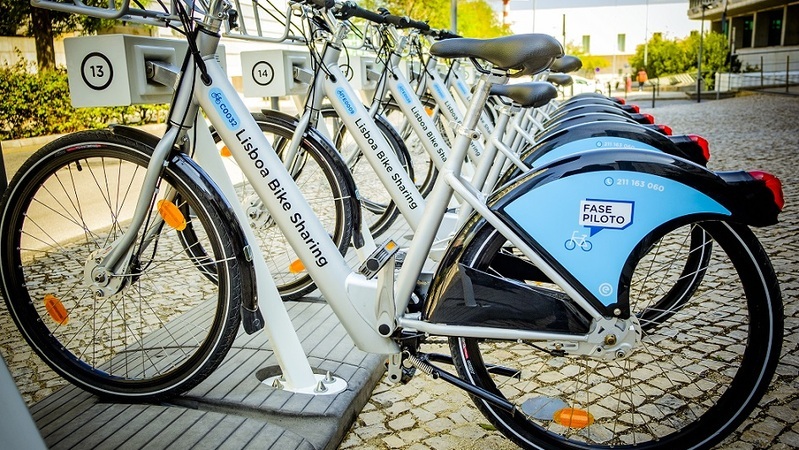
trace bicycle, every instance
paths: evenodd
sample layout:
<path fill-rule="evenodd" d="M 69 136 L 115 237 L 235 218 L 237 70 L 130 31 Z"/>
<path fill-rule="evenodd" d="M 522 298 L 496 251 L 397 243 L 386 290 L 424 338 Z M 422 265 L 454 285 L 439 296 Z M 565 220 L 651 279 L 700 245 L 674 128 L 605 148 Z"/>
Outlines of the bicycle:
<path fill-rule="evenodd" d="M 491 84 L 505 82 L 508 70 L 541 71 L 562 50 L 551 36 L 523 35 L 479 42 L 467 39 L 437 43 L 430 51 L 445 57 L 475 57 L 487 62 L 451 155 L 430 195 L 425 215 L 394 284 L 394 265 L 389 245 L 374 254 L 376 279 L 351 271 L 306 204 L 280 158 L 273 152 L 213 58 L 200 57 L 215 47 L 226 3 L 212 0 L 187 33 L 196 43 L 175 94 L 166 135 L 154 148 L 141 136 L 123 130 L 73 134 L 41 151 L 19 171 L 3 199 L 0 221 L 3 294 L 18 327 L 33 348 L 60 374 L 90 392 L 135 400 L 161 398 L 185 391 L 213 370 L 228 349 L 227 330 L 236 330 L 241 287 L 256 286 L 267 327 L 289 391 L 330 396 L 344 388 L 315 389 L 326 377 L 313 374 L 301 348 L 291 346 L 293 332 L 256 248 L 245 244 L 253 235 L 237 202 L 232 184 L 213 162 L 219 159 L 204 123 L 194 121 L 201 106 L 285 233 L 349 335 L 361 350 L 389 355 L 389 380 L 398 381 L 410 374 L 403 362 L 467 390 L 485 416 L 511 440 L 524 447 L 578 448 L 636 444 L 643 448 L 699 448 L 714 445 L 746 418 L 766 389 L 779 357 L 782 329 L 782 309 L 776 278 L 763 250 L 748 227 L 773 224 L 780 208 L 780 182 L 768 174 L 739 172 L 717 174 L 678 158 L 654 152 L 585 151 L 528 173 L 484 203 L 460 179 L 458 167 L 468 148 L 468 130 L 475 126 Z M 178 267 L 193 282 L 213 288 L 214 297 L 189 310 L 198 317 L 215 304 L 219 311 L 211 316 L 211 337 L 191 348 L 191 336 L 172 334 L 174 321 L 161 320 L 161 334 L 140 333 L 132 339 L 73 341 L 64 335 L 99 318 L 105 330 L 145 314 L 112 315 L 124 296 L 134 292 L 140 305 L 150 299 L 140 285 L 145 278 L 160 277 L 174 285 L 177 273 L 161 271 L 157 257 L 185 256 L 176 236 L 185 222 L 204 224 L 215 261 L 204 261 L 205 273 L 194 261 L 183 259 Z M 90 228 L 77 221 L 83 240 L 38 234 L 55 243 L 48 260 L 31 246 L 37 211 L 56 218 L 48 208 L 46 179 L 60 167 L 91 178 L 83 156 L 98 156 L 100 169 L 106 156 L 144 166 L 136 208 L 110 202 L 111 227 Z M 686 304 L 672 316 L 643 325 L 649 289 L 655 298 L 681 281 L 647 278 L 648 272 L 661 276 L 682 244 L 659 238 L 686 235 L 679 228 L 698 225 L 716 240 L 711 267 Z M 577 253 L 602 262 L 568 259 L 560 231 L 576 220 L 571 207 L 600 185 L 610 196 L 602 202 L 637 201 L 633 224 L 620 232 L 609 227 L 593 233 L 593 251 Z M 405 313 L 414 285 L 453 188 L 477 211 L 452 242 L 431 285 L 422 313 Z M 502 259 L 506 240 L 549 277 L 553 285 L 529 285 L 492 276 L 492 265 Z M 436 366 L 419 347 L 426 334 L 448 336 L 458 377 Z M 172 143 L 197 132 L 195 155 L 214 182 Z M 715 358 L 701 369 L 683 366 L 686 347 Z M 38 299 L 59 279 L 65 284 L 47 312 Z M 40 1 L 35 4 L 83 14 L 100 14 L 90 7 Z M 190 17 L 177 2 L 177 17 L 147 11 L 150 21 Z M 247 331 L 258 329 L 258 310 L 243 310 Z M 79 258 L 67 258 L 77 242 L 87 246 Z M 79 351 L 103 345 L 119 345 L 100 354 Z M 219 283 L 201 284 L 212 265 Z M 67 296 L 92 298 L 80 310 Z M 537 56 L 511 51 L 539 45 Z M 144 345 L 154 345 L 154 358 L 146 361 Z M 126 6 L 108 15 L 137 14 Z M 34 276 L 37 265 L 49 268 L 44 277 Z M 251 136 L 255 146 L 246 151 L 241 141 Z M 98 183 L 97 191 L 124 193 Z M 661 201 L 673 196 L 686 200 L 679 204 Z M 97 318 L 93 307 L 111 309 Z M 613 280 L 608 291 L 598 280 Z M 721 336 L 716 327 L 735 332 Z M 113 165 L 106 173 L 123 173 Z M 249 308 L 255 298 L 244 295 Z"/>

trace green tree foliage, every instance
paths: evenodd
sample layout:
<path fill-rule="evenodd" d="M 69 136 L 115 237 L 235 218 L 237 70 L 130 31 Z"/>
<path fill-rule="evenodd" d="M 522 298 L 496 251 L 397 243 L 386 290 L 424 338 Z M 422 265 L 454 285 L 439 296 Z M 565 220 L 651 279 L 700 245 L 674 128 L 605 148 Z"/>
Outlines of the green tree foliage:
<path fill-rule="evenodd" d="M 85 33 L 91 33 L 97 30 L 102 24 L 101 20 L 80 15 L 61 13 L 38 8 L 33 8 L 28 0 L 1 0 L 0 5 L 0 36 L 12 36 L 21 35 L 34 37 L 40 70 L 49 70 L 55 68 L 55 58 L 53 38 L 65 33 L 79 30 Z M 86 4 L 101 4 L 108 5 L 103 0 L 85 1 Z"/>
<path fill-rule="evenodd" d="M 51 134 L 65 133 L 86 129 L 105 128 L 109 123 L 128 124 L 140 124 L 162 120 L 166 110 L 166 105 L 138 105 L 121 107 L 73 108 L 70 102 L 67 75 L 63 68 L 35 73 L 30 70 L 29 63 L 20 60 L 17 64 L 0 66 L 0 91 L 14 94 L 0 96 L 0 140 L 13 139 Z"/>
<path fill-rule="evenodd" d="M 630 58 L 630 63 L 636 71 L 641 68 L 645 68 L 650 77 L 658 77 L 683 73 L 696 73 L 698 58 L 700 38 L 699 33 L 694 33 L 683 39 L 666 40 L 657 32 L 648 42 L 647 55 L 647 63 L 644 65 L 644 56 L 645 48 L 644 44 L 638 45 L 634 56 Z M 727 43 L 726 38 L 723 34 L 712 32 L 706 32 L 703 40 L 702 75 L 708 90 L 713 87 L 715 73 L 724 70 L 727 53 Z"/>
<path fill-rule="evenodd" d="M 459 0 L 457 13 L 458 27 L 458 33 L 464 36 L 478 38 L 485 38 L 502 36 L 511 34 L 510 28 L 499 21 L 495 12 L 486 0 Z M 415 20 L 427 21 L 431 27 L 441 29 L 450 29 L 450 0 L 364 0 L 360 2 L 363 7 L 375 10 L 379 7 L 383 7 L 398 15 L 406 15 Z"/>
<path fill-rule="evenodd" d="M 676 74 L 686 72 L 686 58 L 680 45 L 678 40 L 665 40 L 660 33 L 655 33 L 651 39 L 647 42 L 648 48 L 643 44 L 637 46 L 635 55 L 630 58 L 631 71 L 635 72 L 644 67 L 650 77 L 657 77 L 669 74 Z M 647 54 L 647 64 L 644 63 L 645 47 Z"/>
<path fill-rule="evenodd" d="M 712 89 L 714 85 L 716 72 L 722 72 L 727 70 L 726 65 L 728 48 L 726 36 L 720 33 L 710 32 L 705 34 L 702 44 L 702 60 L 701 69 L 705 85 L 708 89 Z M 685 55 L 687 60 L 693 63 L 690 68 L 696 71 L 699 51 L 699 33 L 694 33 L 683 41 Z"/>
<path fill-rule="evenodd" d="M 605 57 L 588 55 L 582 48 L 582 46 L 578 46 L 571 42 L 566 44 L 565 54 L 578 57 L 583 62 L 580 71 L 585 77 L 593 77 L 596 68 L 605 68 L 610 66 L 610 62 Z"/>

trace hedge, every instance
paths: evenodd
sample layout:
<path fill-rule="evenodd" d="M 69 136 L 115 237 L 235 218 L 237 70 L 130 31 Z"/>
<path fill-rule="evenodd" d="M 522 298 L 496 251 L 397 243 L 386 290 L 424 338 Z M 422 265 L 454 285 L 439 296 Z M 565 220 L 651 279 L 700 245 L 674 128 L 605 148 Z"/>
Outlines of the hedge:
<path fill-rule="evenodd" d="M 0 140 L 17 139 L 52 134 L 60 134 L 86 129 L 96 129 L 103 128 L 112 123 L 134 125 L 163 121 L 167 110 L 167 105 L 141 105 L 114 107 L 74 108 L 70 103 L 66 69 L 61 68 L 32 74 L 31 63 L 22 60 L 13 65 L 6 64 L 0 68 L 0 105 Z"/>

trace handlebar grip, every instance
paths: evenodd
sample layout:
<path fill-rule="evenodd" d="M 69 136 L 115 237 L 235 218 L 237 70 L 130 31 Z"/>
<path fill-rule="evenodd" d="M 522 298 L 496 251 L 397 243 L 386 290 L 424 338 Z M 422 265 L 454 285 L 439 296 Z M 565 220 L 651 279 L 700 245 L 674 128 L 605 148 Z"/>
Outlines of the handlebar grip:
<path fill-rule="evenodd" d="M 413 28 L 417 29 L 421 31 L 426 31 L 430 30 L 430 26 L 426 22 L 418 21 L 406 18 L 408 22 L 407 25 L 403 26 L 398 26 L 398 28 Z"/>
<path fill-rule="evenodd" d="M 349 3 L 353 3 L 354 7 L 352 9 L 350 14 L 355 17 L 363 18 L 364 19 L 376 23 L 381 24 L 386 22 L 385 16 L 384 16 L 379 13 L 368 10 L 356 5 L 352 2 L 346 2 Z"/>
<path fill-rule="evenodd" d="M 436 36 L 439 40 L 449 39 L 456 38 L 461 38 L 462 36 L 455 33 L 453 33 L 447 30 L 439 30 Z"/>
<path fill-rule="evenodd" d="M 385 18 L 385 22 L 389 24 L 393 25 L 398 28 L 403 28 L 407 27 L 409 20 L 406 16 L 398 16 L 386 13 L 382 15 Z"/>

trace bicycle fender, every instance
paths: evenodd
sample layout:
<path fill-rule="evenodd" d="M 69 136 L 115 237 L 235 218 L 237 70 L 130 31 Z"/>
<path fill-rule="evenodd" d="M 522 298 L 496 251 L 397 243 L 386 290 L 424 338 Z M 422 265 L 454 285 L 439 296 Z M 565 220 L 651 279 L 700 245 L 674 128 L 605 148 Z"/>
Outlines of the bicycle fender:
<path fill-rule="evenodd" d="M 235 224 L 231 229 L 231 237 L 234 248 L 244 252 L 247 244 L 244 233 L 227 199 L 221 193 L 216 185 L 199 165 L 176 147 L 169 157 L 169 165 L 181 171 L 197 183 L 213 201 L 223 218 L 230 224 Z M 255 269 L 249 257 L 245 256 L 243 259 L 249 262 L 242 268 L 242 288 L 247 295 L 242 296 L 241 316 L 244 329 L 248 334 L 252 334 L 264 327 L 264 320 L 257 303 L 257 293 Z M 119 125 L 114 125 L 110 127 L 113 133 L 138 141 L 154 149 L 160 141 L 160 137 L 135 128 Z"/>
<path fill-rule="evenodd" d="M 779 211 L 772 193 L 764 183 L 743 172 L 716 174 L 700 166 L 664 153 L 636 150 L 583 152 L 554 162 L 519 178 L 496 193 L 489 200 L 488 205 L 503 221 L 604 315 L 623 317 L 630 315 L 624 272 L 635 253 L 643 247 L 656 229 L 670 223 L 684 223 L 690 220 L 727 220 L 752 225 L 774 224 Z M 481 282 L 481 278 L 472 276 L 459 262 L 463 251 L 480 223 L 480 219 L 472 219 L 458 234 L 442 260 L 430 289 L 425 314 L 431 322 L 458 323 L 464 315 L 475 315 L 466 309 L 462 285 L 465 277 L 472 283 Z M 562 306 L 549 306 L 556 321 L 572 320 L 571 324 L 558 331 L 571 331 L 577 327 L 579 314 L 565 314 Z M 514 295 L 510 300 L 526 315 L 531 299 Z M 481 299 L 479 305 L 500 310 L 492 299 Z"/>
<path fill-rule="evenodd" d="M 620 122 L 599 122 L 585 123 L 569 126 L 541 137 L 537 144 L 523 158 L 528 165 L 534 167 L 539 167 L 555 159 L 577 152 L 598 149 L 646 149 L 660 151 L 680 157 L 701 165 L 706 165 L 707 162 L 700 147 L 682 147 L 678 145 L 669 137 L 655 130 L 636 124 L 618 121 Z"/>

